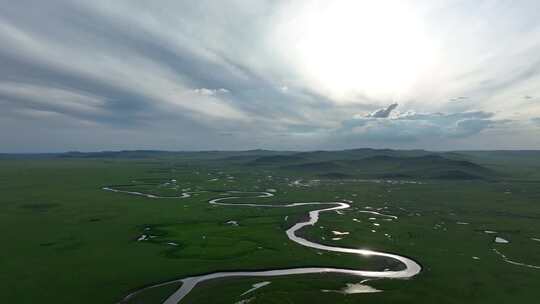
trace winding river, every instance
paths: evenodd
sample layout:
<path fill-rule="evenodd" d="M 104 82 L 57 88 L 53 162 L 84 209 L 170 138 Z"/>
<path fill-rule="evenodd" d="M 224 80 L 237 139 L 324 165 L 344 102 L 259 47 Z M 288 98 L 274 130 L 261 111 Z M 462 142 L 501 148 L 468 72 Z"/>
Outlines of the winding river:
<path fill-rule="evenodd" d="M 248 203 L 231 203 L 226 201 L 243 198 L 265 198 L 274 196 L 269 192 L 254 192 L 226 191 L 233 196 L 210 199 L 209 204 L 242 207 L 280 208 L 291 208 L 301 206 L 327 206 L 309 212 L 309 219 L 295 224 L 286 231 L 287 237 L 292 241 L 303 246 L 325 251 L 346 253 L 364 256 L 381 257 L 396 260 L 405 266 L 403 270 L 393 271 L 372 271 L 325 267 L 316 267 L 281 269 L 258 271 L 235 271 L 219 272 L 183 278 L 149 286 L 127 295 L 120 303 L 124 303 L 138 294 L 148 289 L 175 283 L 182 283 L 181 287 L 166 299 L 162 304 L 176 304 L 186 297 L 193 288 L 199 283 L 217 278 L 240 277 L 265 277 L 321 273 L 334 273 L 358 276 L 364 278 L 381 278 L 404 279 L 410 278 L 421 272 L 421 266 L 412 259 L 399 255 L 371 250 L 329 246 L 313 242 L 296 235 L 296 232 L 307 226 L 312 226 L 319 221 L 319 213 L 346 209 L 350 207 L 349 203 L 339 202 L 315 202 L 282 204 L 276 205 Z M 136 192 L 119 190 L 109 186 L 101 189 L 108 191 L 117 192 L 154 198 L 182 198 L 189 197 L 190 193 L 186 192 L 174 197 L 162 197 L 155 195 Z M 396 216 L 383 214 L 373 211 L 362 211 L 382 216 L 394 217 Z M 236 194 L 255 194 L 250 197 L 238 196 Z"/>

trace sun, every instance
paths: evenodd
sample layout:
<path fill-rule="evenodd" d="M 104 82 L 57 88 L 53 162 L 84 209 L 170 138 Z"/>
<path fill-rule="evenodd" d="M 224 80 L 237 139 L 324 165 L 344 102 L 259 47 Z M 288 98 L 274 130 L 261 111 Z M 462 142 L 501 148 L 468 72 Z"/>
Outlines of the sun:
<path fill-rule="evenodd" d="M 296 12 L 290 13 L 286 28 L 288 39 L 289 56 L 293 57 L 294 64 L 308 83 L 335 100 L 346 102 L 359 95 L 376 99 L 394 98 L 407 91 L 429 68 L 435 58 L 434 48 L 419 17 L 414 14 L 412 10 L 400 2 L 378 1 L 313 1 L 302 7 L 296 7 Z"/>

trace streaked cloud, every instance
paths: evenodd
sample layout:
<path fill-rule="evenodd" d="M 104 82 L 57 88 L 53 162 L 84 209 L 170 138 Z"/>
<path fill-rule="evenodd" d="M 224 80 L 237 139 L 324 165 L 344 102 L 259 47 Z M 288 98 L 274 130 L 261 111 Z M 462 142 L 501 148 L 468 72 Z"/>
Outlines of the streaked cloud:
<path fill-rule="evenodd" d="M 303 149 L 340 148 L 366 145 L 428 148 L 504 146 L 503 130 L 516 133 L 523 147 L 531 147 L 540 134 L 531 124 L 540 113 L 540 35 L 540 22 L 535 14 L 540 8 L 538 1 L 521 1 L 512 5 L 501 2 L 419 2 L 383 1 L 376 5 L 351 1 L 328 2 L 305 0 L 292 3 L 276 1 L 205 1 L 189 2 L 165 1 L 161 3 L 124 1 L 0 1 L 0 67 L 0 140 L 5 151 L 87 150 L 140 148 L 187 149 L 248 149 L 252 148 Z M 353 37 L 347 33 L 356 31 L 359 11 L 373 17 L 362 19 L 371 25 Z M 390 18 L 380 18 L 390 7 L 396 19 L 408 24 L 394 24 Z M 319 37 L 308 31 L 311 27 L 332 29 Z M 322 36 L 336 42 L 321 41 Z"/>

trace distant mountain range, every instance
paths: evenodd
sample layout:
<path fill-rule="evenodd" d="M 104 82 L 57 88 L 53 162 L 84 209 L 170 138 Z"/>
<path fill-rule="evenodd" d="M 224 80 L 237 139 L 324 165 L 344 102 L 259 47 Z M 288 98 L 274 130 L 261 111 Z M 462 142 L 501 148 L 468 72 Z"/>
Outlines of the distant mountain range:
<path fill-rule="evenodd" d="M 51 153 L 39 154 L 0 154 L 0 159 L 162 159 L 187 160 L 215 164 L 238 166 L 242 168 L 256 168 L 266 170 L 273 170 L 289 174 L 293 173 L 328 179 L 363 178 L 437 179 L 466 180 L 492 180 L 504 175 L 503 171 L 515 167 L 532 168 L 532 170 L 540 166 L 540 151 L 531 150 L 521 151 L 465 151 L 437 152 L 422 150 L 400 150 L 363 148 L 359 149 L 332 151 L 311 151 L 307 152 L 260 150 L 234 151 L 176 151 L 140 150 L 118 151 Z"/>
<path fill-rule="evenodd" d="M 249 166 L 264 166 L 285 171 L 317 175 L 323 178 L 385 178 L 416 179 L 488 179 L 497 175 L 494 171 L 475 163 L 465 160 L 444 157 L 443 155 L 425 151 L 368 150 L 362 150 L 351 151 L 298 153 L 293 155 L 273 156 L 262 156 L 246 163 Z"/>

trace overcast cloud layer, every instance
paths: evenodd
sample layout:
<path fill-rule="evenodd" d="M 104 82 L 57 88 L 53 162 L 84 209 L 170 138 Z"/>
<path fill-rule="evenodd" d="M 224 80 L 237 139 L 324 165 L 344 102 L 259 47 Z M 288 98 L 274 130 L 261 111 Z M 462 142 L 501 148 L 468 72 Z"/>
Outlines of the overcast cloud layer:
<path fill-rule="evenodd" d="M 34 152 L 78 150 L 155 149 L 180 150 L 227 149 L 334 149 L 364 147 L 445 149 L 540 149 L 540 1 L 420 1 L 391 1 L 375 6 L 360 7 L 357 1 L 337 1 L 329 7 L 326 1 L 170 1 L 14 1 L 0 0 L 0 152 Z"/>

